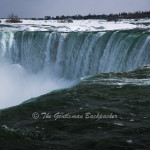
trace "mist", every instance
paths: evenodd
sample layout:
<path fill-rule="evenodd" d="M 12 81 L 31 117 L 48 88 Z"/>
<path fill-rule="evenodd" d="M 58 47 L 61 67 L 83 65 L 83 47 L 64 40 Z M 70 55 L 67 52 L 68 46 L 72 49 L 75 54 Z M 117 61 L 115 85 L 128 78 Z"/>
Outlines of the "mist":
<path fill-rule="evenodd" d="M 53 76 L 50 76 L 44 73 L 32 74 L 27 73 L 25 69 L 18 64 L 11 65 L 5 61 L 0 61 L 0 105 L 0 109 L 2 108 L 6 108 L 8 107 L 17 105 L 21 103 L 26 100 L 30 99 L 30 98 L 39 96 L 43 94 L 45 94 L 53 90 L 59 89 L 62 88 L 66 88 L 72 84 L 74 83 L 72 82 L 70 82 L 63 79 L 58 79 Z"/>

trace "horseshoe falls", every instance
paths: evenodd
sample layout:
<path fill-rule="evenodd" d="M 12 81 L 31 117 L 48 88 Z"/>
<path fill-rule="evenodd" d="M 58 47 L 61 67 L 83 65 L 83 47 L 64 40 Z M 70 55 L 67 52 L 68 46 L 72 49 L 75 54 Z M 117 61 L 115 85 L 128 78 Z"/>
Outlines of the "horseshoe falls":
<path fill-rule="evenodd" d="M 39 21 L 35 20 L 22 20 L 22 23 L 14 24 L 6 23 L 4 19 L 1 19 L 0 28 L 0 149 L 5 150 L 30 150 L 34 149 L 39 150 L 108 150 L 112 149 L 117 150 L 148 150 L 150 147 L 150 118 L 150 47 L 150 19 L 130 20 L 124 20 L 116 22 L 110 22 L 102 20 L 73 20 L 73 23 L 60 23 L 56 20 L 43 20 Z"/>
<path fill-rule="evenodd" d="M 38 31 L 34 32 L 22 31 L 0 31 L 0 108 L 5 108 L 19 104 L 25 100 L 45 94 L 53 90 L 64 88 L 66 88 L 79 81 L 80 79 L 90 75 L 94 75 L 98 73 L 121 72 L 128 72 L 142 66 L 150 64 L 150 34 L 147 30 L 139 29 L 134 29 L 130 30 L 110 31 L 88 32 L 64 32 Z"/>

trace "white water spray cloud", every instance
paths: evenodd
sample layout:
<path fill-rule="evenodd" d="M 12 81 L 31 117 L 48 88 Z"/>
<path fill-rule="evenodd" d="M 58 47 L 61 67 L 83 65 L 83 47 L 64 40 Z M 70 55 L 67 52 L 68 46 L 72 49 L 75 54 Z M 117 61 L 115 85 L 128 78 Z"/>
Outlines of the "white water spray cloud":
<path fill-rule="evenodd" d="M 45 73 L 33 74 L 29 74 L 19 65 L 11 65 L 5 62 L 0 62 L 0 109 L 16 105 L 21 103 L 25 100 L 29 99 L 32 97 L 36 97 L 49 92 L 56 89 L 65 88 L 73 84 L 64 80 L 59 79 L 59 80 L 53 77 L 48 77 L 50 76 L 43 74 Z"/>

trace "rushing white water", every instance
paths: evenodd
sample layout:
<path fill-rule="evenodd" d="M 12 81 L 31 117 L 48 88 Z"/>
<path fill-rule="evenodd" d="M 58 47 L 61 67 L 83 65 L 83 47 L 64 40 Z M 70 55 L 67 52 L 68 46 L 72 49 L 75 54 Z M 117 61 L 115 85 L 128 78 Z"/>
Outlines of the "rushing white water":
<path fill-rule="evenodd" d="M 22 67 L 18 64 L 12 65 L 8 63 L 4 62 L 1 62 L 0 65 L 0 108 L 4 108 L 16 105 L 24 101 L 25 100 L 32 98 L 30 97 L 35 97 L 49 92 L 56 89 L 65 88 L 74 83 L 61 79 L 59 79 L 41 72 L 37 74 L 33 74 L 29 73 L 26 72 L 23 67 Z"/>
<path fill-rule="evenodd" d="M 0 108 L 5 107 L 16 105 L 25 100 L 51 91 L 52 90 L 67 87 L 74 83 L 74 80 L 78 80 L 82 77 L 93 74 L 97 73 L 108 72 L 129 71 L 147 64 L 150 64 L 150 49 L 149 51 L 150 43 L 150 36 L 149 32 L 145 32 L 137 30 L 133 30 L 131 31 L 114 31 L 102 32 L 92 33 L 94 32 L 87 33 L 83 32 L 71 33 L 45 32 L 0 32 L 0 58 L 6 60 L 0 62 Z"/>
<path fill-rule="evenodd" d="M 98 73 L 107 72 L 125 71 L 129 71 L 150 63 L 150 53 L 149 49 L 150 45 L 150 37 L 149 32 L 145 33 L 142 31 L 137 31 L 120 31 L 112 32 L 84 33 L 80 32 L 76 33 L 63 33 L 51 32 L 53 33 L 45 32 L 27 32 L 5 33 L 2 34 L 3 37 L 1 42 L 4 48 L 1 49 L 1 54 L 6 58 L 12 63 L 19 64 L 29 71 L 35 73 L 41 71 L 41 70 L 53 73 L 59 78 L 74 79 L 78 79 L 87 75 Z M 6 36 L 8 40 L 2 40 L 5 39 Z"/>
<path fill-rule="evenodd" d="M 7 24 L 5 19 L 1 19 L 1 21 L 4 26 L 3 25 L 1 29 L 0 27 L 0 31 L 49 31 L 68 32 L 80 32 L 78 31 L 87 32 L 95 31 L 114 30 L 121 30 L 134 29 L 138 27 L 140 28 L 140 26 L 135 24 L 135 21 L 133 20 L 124 20 L 117 22 L 108 22 L 105 20 L 98 20 L 100 19 L 92 20 L 73 20 L 73 23 L 60 23 L 60 21 L 58 20 L 26 20 L 22 19 L 22 23 L 14 23 L 12 24 L 8 23 Z M 149 22 L 150 21 L 146 19 L 143 21 L 147 21 L 146 20 Z M 143 26 L 142 27 L 143 29 Z"/>

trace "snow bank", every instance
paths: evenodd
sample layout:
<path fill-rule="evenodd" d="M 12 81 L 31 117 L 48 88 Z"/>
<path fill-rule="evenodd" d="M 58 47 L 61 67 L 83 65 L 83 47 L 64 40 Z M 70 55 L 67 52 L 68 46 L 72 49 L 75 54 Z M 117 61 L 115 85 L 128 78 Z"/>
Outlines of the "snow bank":
<path fill-rule="evenodd" d="M 5 23 L 5 19 L 3 19 L 1 23 L 1 25 L 7 25 L 11 26 L 14 30 L 19 31 L 51 31 L 66 32 L 70 32 L 87 31 L 85 32 L 92 31 L 97 31 L 116 30 L 124 30 L 138 28 L 148 28 L 141 23 L 150 23 L 150 21 L 149 19 L 145 20 L 134 21 L 133 19 L 129 20 L 124 20 L 116 22 L 108 22 L 104 20 L 73 20 L 73 23 L 60 23 L 56 20 L 22 20 L 22 23 L 13 24 L 11 23 Z M 5 32 L 5 28 L 0 27 L 0 30 L 4 30 Z M 143 25 L 138 25 L 141 24 Z"/>

